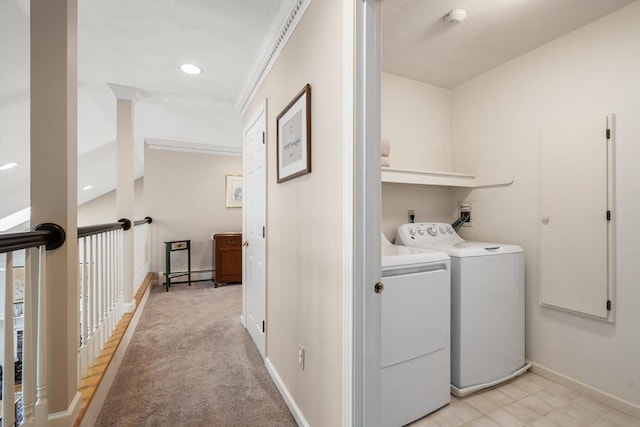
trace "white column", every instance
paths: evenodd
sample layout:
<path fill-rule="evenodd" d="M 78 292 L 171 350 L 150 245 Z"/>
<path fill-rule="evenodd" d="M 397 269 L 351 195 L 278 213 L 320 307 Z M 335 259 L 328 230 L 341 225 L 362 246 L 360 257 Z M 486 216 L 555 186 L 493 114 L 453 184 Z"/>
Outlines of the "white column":
<path fill-rule="evenodd" d="M 59 224 L 66 231 L 66 241 L 62 247 L 48 252 L 46 268 L 47 274 L 47 286 L 52 290 L 44 301 L 46 318 L 47 349 L 39 349 L 39 353 L 47 355 L 43 367 L 48 374 L 48 407 L 50 412 L 77 411 L 71 406 L 77 391 L 77 357 L 79 332 L 78 307 L 77 184 L 77 0 L 31 0 L 30 7 L 31 116 L 30 120 L 31 196 L 31 225 L 47 222 Z"/>
<path fill-rule="evenodd" d="M 123 312 L 131 312 L 135 308 L 134 289 L 134 231 L 133 222 L 135 221 L 134 212 L 134 107 L 139 98 L 137 89 L 130 87 L 108 83 L 117 98 L 117 176 L 116 207 L 118 219 L 124 218 L 129 219 L 132 223 L 131 229 L 123 232 L 122 239 L 122 279 L 121 288 L 123 292 Z"/>

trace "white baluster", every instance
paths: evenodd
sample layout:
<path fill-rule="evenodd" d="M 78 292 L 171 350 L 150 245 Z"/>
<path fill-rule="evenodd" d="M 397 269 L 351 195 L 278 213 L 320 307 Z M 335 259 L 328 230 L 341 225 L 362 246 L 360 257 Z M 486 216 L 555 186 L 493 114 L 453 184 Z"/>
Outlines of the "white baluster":
<path fill-rule="evenodd" d="M 93 331 L 93 341 L 89 344 L 94 354 L 94 362 L 99 353 L 96 343 L 100 341 L 101 339 L 98 328 L 99 317 L 99 313 L 97 310 L 97 286 L 96 282 L 97 276 L 96 245 L 97 235 L 89 236 L 89 262 L 88 264 L 90 269 L 89 282 L 89 295 L 90 293 L 89 308 L 90 314 L 89 321 L 89 325 Z"/>
<path fill-rule="evenodd" d="M 118 317 L 118 303 L 115 288 L 114 260 L 113 257 L 113 236 L 114 232 L 110 231 L 107 236 L 107 259 L 106 257 L 107 265 L 106 263 L 109 291 L 111 294 L 111 325 L 110 329 L 114 330 Z"/>
<path fill-rule="evenodd" d="M 22 426 L 34 426 L 35 384 L 35 374 L 36 370 L 35 355 L 35 339 L 34 328 L 35 320 L 33 284 L 33 253 L 38 249 L 26 249 L 25 264 L 24 305 L 23 316 L 24 320 L 23 339 L 22 389 L 23 393 L 22 397 L 23 403 L 23 421 Z"/>
<path fill-rule="evenodd" d="M 121 269 L 120 258 L 119 256 L 121 243 L 120 242 L 120 231 L 113 231 L 113 278 L 115 286 L 114 288 L 115 290 L 117 302 L 116 305 L 117 309 L 116 318 L 116 325 L 122 316 L 123 307 L 122 306 L 123 301 L 122 294 L 120 290 L 120 277 L 122 273 Z"/>
<path fill-rule="evenodd" d="M 117 320 L 119 321 L 121 317 L 124 313 L 124 306 L 125 302 L 124 297 L 124 273 L 123 244 L 123 239 L 124 229 L 117 230 L 117 240 L 116 253 L 117 261 L 118 283 L 118 287 L 119 303 L 120 310 L 119 315 Z"/>
<path fill-rule="evenodd" d="M 97 279 L 96 282 L 96 288 L 98 291 L 98 313 L 100 313 L 100 341 L 98 349 L 98 353 L 103 349 L 108 337 L 111 333 L 107 325 L 107 311 L 104 299 L 105 298 L 104 287 Z M 97 241 L 98 236 L 96 236 L 96 247 L 98 242 Z M 98 261 L 98 257 L 96 255 L 96 265 Z"/>
<path fill-rule="evenodd" d="M 87 359 L 87 371 L 84 375 L 88 374 L 88 368 L 92 366 L 96 356 L 96 352 L 94 351 L 93 344 L 96 339 L 93 326 L 94 312 L 92 305 L 93 295 L 90 280 L 90 272 L 91 268 L 89 255 L 90 247 L 89 237 L 86 237 L 82 239 L 83 243 L 84 264 L 85 274 L 83 278 L 84 284 L 84 290 L 85 294 L 82 301 L 86 300 L 84 307 L 86 310 L 86 315 L 84 318 L 86 322 L 87 339 L 86 343 Z"/>
<path fill-rule="evenodd" d="M 88 366 L 90 362 L 90 356 L 88 348 L 92 335 L 91 329 L 88 320 L 88 311 L 89 301 L 87 275 L 87 268 L 86 264 L 87 258 L 86 238 L 82 238 L 79 242 L 80 245 L 79 252 L 82 256 L 81 264 L 82 266 L 82 273 L 79 277 L 80 285 L 80 290 L 81 334 L 81 343 L 79 355 L 80 378 L 87 376 L 88 371 Z"/>
<path fill-rule="evenodd" d="M 100 314 L 98 303 L 98 290 L 101 279 L 100 266 L 100 256 L 101 252 L 100 243 L 100 234 L 91 236 L 90 245 L 90 256 L 92 268 L 92 273 L 89 281 L 91 297 L 90 303 L 92 315 L 90 322 L 91 327 L 93 331 L 93 340 L 92 344 L 93 350 L 96 356 L 99 354 L 99 343 L 101 339 L 101 335 L 99 330 Z"/>
<path fill-rule="evenodd" d="M 13 426 L 15 422 L 15 377 L 14 354 L 14 330 L 13 307 L 13 290 L 14 286 L 13 263 L 13 253 L 9 251 L 6 255 L 6 267 L 4 297 L 4 350 L 3 361 L 2 408 L 3 412 L 2 427 Z"/>
<path fill-rule="evenodd" d="M 46 249 L 44 245 L 39 248 L 38 290 L 37 337 L 37 351 L 36 362 L 37 366 L 36 379 L 36 394 L 35 417 L 34 425 L 39 426 L 44 426 L 48 425 L 48 411 L 47 378 L 48 374 L 47 365 L 47 347 L 48 343 L 47 328 L 47 295 L 46 272 Z"/>

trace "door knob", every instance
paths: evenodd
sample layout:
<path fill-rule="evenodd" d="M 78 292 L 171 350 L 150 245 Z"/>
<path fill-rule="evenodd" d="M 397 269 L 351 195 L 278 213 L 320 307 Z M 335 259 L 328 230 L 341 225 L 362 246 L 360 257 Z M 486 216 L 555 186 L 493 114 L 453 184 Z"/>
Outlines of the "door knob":
<path fill-rule="evenodd" d="M 383 283 L 379 282 L 374 285 L 374 292 L 378 294 L 380 294 L 384 291 L 384 287 Z"/>
<path fill-rule="evenodd" d="M 250 241 L 246 240 L 242 242 L 242 247 L 247 247 L 249 246 L 249 242 Z"/>

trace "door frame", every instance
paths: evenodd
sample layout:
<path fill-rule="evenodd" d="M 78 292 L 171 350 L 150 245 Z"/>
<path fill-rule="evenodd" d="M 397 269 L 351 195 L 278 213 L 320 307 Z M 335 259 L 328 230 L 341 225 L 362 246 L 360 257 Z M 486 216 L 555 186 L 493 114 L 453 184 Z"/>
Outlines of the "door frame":
<path fill-rule="evenodd" d="M 344 2 L 344 88 L 344 153 L 343 174 L 344 178 L 343 215 L 344 288 L 343 305 L 343 426 L 359 426 L 378 427 L 380 422 L 380 403 L 381 381 L 380 359 L 381 303 L 380 295 L 374 292 L 374 285 L 381 280 L 381 171 L 380 167 L 381 69 L 381 9 L 380 0 L 357 0 L 353 2 Z"/>
<path fill-rule="evenodd" d="M 258 106 L 243 130 L 243 177 L 246 176 L 246 137 L 247 133 L 256 122 L 263 113 L 264 115 L 265 143 L 267 146 L 268 138 L 267 126 L 268 124 L 268 116 L 267 99 L 265 98 Z M 242 266 L 242 276 L 243 280 L 242 293 L 242 306 L 241 323 L 246 330 L 247 328 L 246 318 L 247 308 L 247 299 L 245 282 L 246 276 L 246 261 L 245 250 L 243 247 Z M 265 173 L 265 203 L 264 207 L 265 219 L 265 227 L 267 220 L 267 213 L 268 195 L 266 181 L 268 178 L 268 164 L 267 159 L 268 151 L 265 146 L 265 156 L 263 160 Z M 265 251 L 264 255 L 265 261 L 265 282 L 264 305 L 265 323 L 267 316 L 266 304 L 267 276 L 267 255 L 266 246 L 267 242 L 265 237 Z M 242 228 L 243 242 L 246 235 L 247 211 L 246 204 L 243 202 L 242 215 Z M 266 329 L 264 333 L 265 344 L 263 357 L 266 358 L 267 333 Z"/>

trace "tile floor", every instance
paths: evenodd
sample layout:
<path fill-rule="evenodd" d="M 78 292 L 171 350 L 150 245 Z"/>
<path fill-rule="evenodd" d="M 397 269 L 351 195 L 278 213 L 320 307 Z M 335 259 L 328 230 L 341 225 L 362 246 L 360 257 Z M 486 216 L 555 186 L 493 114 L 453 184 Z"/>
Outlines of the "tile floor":
<path fill-rule="evenodd" d="M 551 427 L 640 427 L 640 420 L 624 414 L 576 392 L 533 373 L 528 373 L 503 385 L 461 398 L 451 397 L 450 404 L 433 413 L 426 416 L 408 426 L 414 427 L 518 427 L 522 426 Z"/>

